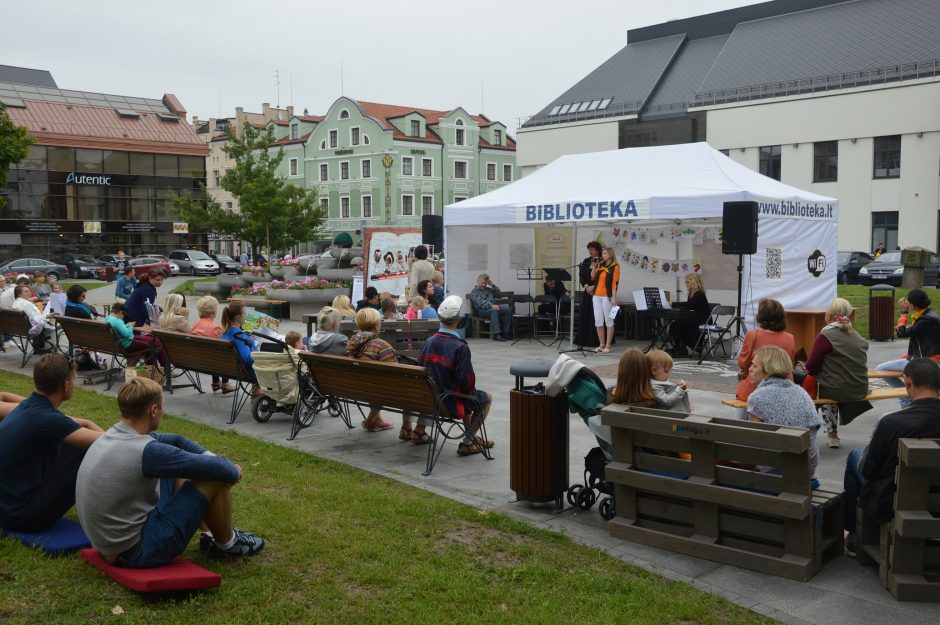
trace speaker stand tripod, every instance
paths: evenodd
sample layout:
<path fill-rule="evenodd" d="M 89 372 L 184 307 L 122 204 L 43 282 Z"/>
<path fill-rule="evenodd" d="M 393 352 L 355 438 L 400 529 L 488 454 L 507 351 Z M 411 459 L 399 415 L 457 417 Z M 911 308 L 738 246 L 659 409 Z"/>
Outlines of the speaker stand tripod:
<path fill-rule="evenodd" d="M 731 358 L 735 360 L 743 343 L 743 338 L 747 331 L 742 314 L 742 298 L 743 276 L 743 254 L 739 253 L 737 269 L 738 276 L 737 285 L 737 304 L 735 317 L 732 322 L 732 326 L 734 330 L 732 341 Z"/>

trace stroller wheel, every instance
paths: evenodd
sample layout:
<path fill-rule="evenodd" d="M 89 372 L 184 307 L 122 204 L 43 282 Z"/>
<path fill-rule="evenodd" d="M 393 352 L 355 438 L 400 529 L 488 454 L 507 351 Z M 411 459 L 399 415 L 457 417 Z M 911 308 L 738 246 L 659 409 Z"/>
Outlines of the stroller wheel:
<path fill-rule="evenodd" d="M 568 503 L 572 506 L 576 506 L 577 504 L 579 492 L 582 490 L 583 486 L 580 484 L 575 484 L 570 487 L 567 491 L 567 499 Z"/>
<path fill-rule="evenodd" d="M 262 423 L 268 421 L 276 410 L 276 402 L 270 398 L 263 395 L 252 400 L 252 415 L 255 420 Z"/>
<path fill-rule="evenodd" d="M 596 500 L 596 495 L 593 489 L 585 488 L 578 494 L 577 505 L 583 510 L 588 510 L 592 507 Z"/>
<path fill-rule="evenodd" d="M 328 408 L 327 406 L 328 414 L 332 417 L 340 417 L 342 413 L 342 409 L 337 399 L 331 398 L 328 401 Z"/>
<path fill-rule="evenodd" d="M 301 399 L 298 403 L 295 409 L 299 411 L 299 422 L 301 426 L 305 428 L 311 425 L 319 408 L 318 403 L 315 397 L 309 397 L 306 399 Z"/>
<path fill-rule="evenodd" d="M 615 515 L 613 508 L 613 501 L 611 497 L 604 497 L 601 501 L 599 505 L 599 512 L 601 517 L 605 520 L 611 520 Z"/>

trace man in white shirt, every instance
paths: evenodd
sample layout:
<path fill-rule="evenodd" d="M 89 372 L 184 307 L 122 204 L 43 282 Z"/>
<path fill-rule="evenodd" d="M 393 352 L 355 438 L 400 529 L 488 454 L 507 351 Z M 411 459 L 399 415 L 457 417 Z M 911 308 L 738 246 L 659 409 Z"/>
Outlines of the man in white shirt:
<path fill-rule="evenodd" d="M 29 334 L 32 339 L 34 349 L 37 354 L 46 353 L 50 351 L 51 338 L 54 332 L 54 326 L 48 323 L 36 306 L 30 299 L 32 293 L 30 287 L 26 285 L 19 285 L 15 287 L 16 298 L 11 308 L 24 312 L 29 320 L 30 326 Z"/>

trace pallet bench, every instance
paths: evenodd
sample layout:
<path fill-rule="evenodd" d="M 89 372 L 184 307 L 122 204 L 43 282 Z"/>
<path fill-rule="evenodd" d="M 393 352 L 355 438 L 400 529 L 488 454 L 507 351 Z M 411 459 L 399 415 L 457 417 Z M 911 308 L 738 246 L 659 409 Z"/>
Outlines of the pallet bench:
<path fill-rule="evenodd" d="M 898 447 L 897 487 L 894 504 L 894 519 L 888 523 L 881 523 L 865 514 L 860 506 L 857 511 L 858 561 L 863 564 L 877 564 L 880 581 L 899 601 L 940 601 L 940 439 L 900 439 Z"/>
<path fill-rule="evenodd" d="M 28 335 L 31 325 L 26 315 L 23 311 L 7 308 L 0 308 L 0 343 L 2 343 L 2 335 L 8 335 L 16 347 L 22 354 L 21 368 L 23 368 L 34 353 L 32 338 Z"/>
<path fill-rule="evenodd" d="M 475 398 L 455 393 L 441 393 L 434 381 L 423 367 L 404 364 L 369 361 L 342 356 L 300 352 L 300 358 L 309 368 L 314 384 L 321 394 L 343 400 L 344 420 L 350 425 L 349 402 L 365 407 L 374 406 L 390 411 L 426 417 L 432 420 L 425 475 L 430 475 L 447 439 L 461 440 L 465 434 L 465 425 L 462 419 L 451 416 L 445 401 L 450 398 L 463 399 L 476 403 Z M 471 425 L 480 424 L 479 435 L 486 439 L 485 422 L 481 420 L 482 407 L 475 405 L 470 419 Z M 493 459 L 488 449 L 482 452 L 487 459 Z"/>
<path fill-rule="evenodd" d="M 872 390 L 863 400 L 874 401 L 890 399 L 900 399 L 908 397 L 905 388 L 899 388 L 890 387 L 886 388 L 880 388 Z M 747 405 L 747 401 L 734 398 L 722 400 L 723 405 L 738 409 L 745 409 Z M 813 400 L 817 407 L 824 405 L 834 404 L 839 403 L 835 400 L 822 398 Z M 897 377 L 895 376 L 883 376 L 886 377 Z"/>
<path fill-rule="evenodd" d="M 819 570 L 824 556 L 841 553 L 843 541 L 842 492 L 811 488 L 809 470 L 810 433 L 808 429 L 724 419 L 612 404 L 602 411 L 602 421 L 613 429 L 613 461 L 606 467 L 606 479 L 615 486 L 616 516 L 608 523 L 611 536 L 804 582 Z M 757 467 L 775 467 L 775 473 L 759 471 Z"/>

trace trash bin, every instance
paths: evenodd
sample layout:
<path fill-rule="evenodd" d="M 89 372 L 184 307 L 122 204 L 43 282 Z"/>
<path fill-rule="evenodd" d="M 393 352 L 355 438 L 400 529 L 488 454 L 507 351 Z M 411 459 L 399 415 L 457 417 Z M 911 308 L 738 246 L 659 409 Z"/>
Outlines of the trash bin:
<path fill-rule="evenodd" d="M 113 282 L 115 279 L 115 267 L 109 265 L 104 268 L 104 274 L 106 282 Z"/>
<path fill-rule="evenodd" d="M 870 287 L 869 306 L 869 339 L 873 341 L 886 341 L 894 339 L 895 317 L 894 309 L 895 297 L 895 288 L 884 283 Z"/>
<path fill-rule="evenodd" d="M 516 388 L 510 392 L 510 486 L 519 500 L 534 502 L 555 502 L 557 509 L 563 508 L 563 498 L 568 486 L 569 465 L 568 459 L 569 424 L 567 395 L 563 392 L 554 398 L 546 395 L 542 384 L 525 387 L 525 377 L 547 377 L 554 359 L 529 359 L 513 363 L 509 372 L 516 377 Z"/>

